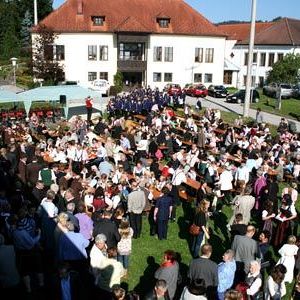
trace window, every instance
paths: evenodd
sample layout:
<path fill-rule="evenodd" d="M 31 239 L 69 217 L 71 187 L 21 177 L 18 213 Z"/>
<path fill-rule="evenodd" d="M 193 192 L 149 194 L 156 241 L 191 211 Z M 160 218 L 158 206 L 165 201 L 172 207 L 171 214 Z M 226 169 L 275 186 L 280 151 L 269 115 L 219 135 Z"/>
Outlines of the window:
<path fill-rule="evenodd" d="M 269 57 L 268 66 L 271 67 L 272 67 L 274 63 L 274 59 L 275 55 L 274 53 L 269 53 Z"/>
<path fill-rule="evenodd" d="M 244 74 L 243 79 L 244 86 L 246 86 L 247 78 L 246 74 L 245 76 Z"/>
<path fill-rule="evenodd" d="M 89 45 L 88 48 L 88 60 L 97 60 L 97 46 L 95 45 Z"/>
<path fill-rule="evenodd" d="M 65 58 L 65 50 L 64 45 L 46 45 L 44 48 L 44 56 L 45 60 L 58 60 L 56 61 L 64 60 Z"/>
<path fill-rule="evenodd" d="M 92 21 L 94 26 L 102 26 L 104 25 L 105 17 L 103 16 L 92 16 Z"/>
<path fill-rule="evenodd" d="M 248 59 L 249 55 L 248 52 L 246 53 L 244 53 L 244 65 L 247 65 L 248 63 Z"/>
<path fill-rule="evenodd" d="M 263 76 L 259 76 L 259 87 L 261 87 L 261 89 L 264 85 L 264 77 Z"/>
<path fill-rule="evenodd" d="M 104 79 L 108 81 L 108 72 L 100 72 L 99 75 L 99 79 Z"/>
<path fill-rule="evenodd" d="M 214 49 L 212 48 L 207 48 L 205 52 L 205 62 L 208 63 L 213 63 L 214 53 Z"/>
<path fill-rule="evenodd" d="M 163 28 L 167 28 L 169 27 L 170 19 L 168 18 L 158 18 L 157 21 L 159 25 L 159 27 Z"/>
<path fill-rule="evenodd" d="M 154 54 L 153 59 L 155 61 L 162 61 L 162 47 L 154 47 L 154 51 L 153 56 Z"/>
<path fill-rule="evenodd" d="M 212 76 L 214 76 L 210 73 L 205 73 L 204 78 L 204 82 L 207 83 L 212 83 Z"/>
<path fill-rule="evenodd" d="M 195 62 L 197 62 L 202 63 L 203 61 L 203 48 L 195 48 Z"/>
<path fill-rule="evenodd" d="M 44 59 L 47 60 L 53 60 L 54 56 L 53 58 L 53 45 L 45 45 L 44 48 Z"/>
<path fill-rule="evenodd" d="M 164 82 L 172 82 L 172 73 L 164 73 Z"/>
<path fill-rule="evenodd" d="M 223 78 L 224 84 L 228 84 L 228 85 L 232 84 L 232 75 L 233 71 L 224 71 L 224 80 Z"/>
<path fill-rule="evenodd" d="M 161 77 L 161 73 L 155 73 L 157 72 L 153 73 L 153 81 L 156 82 L 161 82 L 162 78 Z"/>
<path fill-rule="evenodd" d="M 55 45 L 53 48 L 54 51 L 53 56 L 54 54 L 54 59 L 58 61 L 66 59 L 65 58 L 65 54 L 64 45 Z"/>
<path fill-rule="evenodd" d="M 277 61 L 282 61 L 284 56 L 284 54 L 282 53 L 278 53 L 277 56 Z"/>
<path fill-rule="evenodd" d="M 165 47 L 164 50 L 165 51 L 164 56 L 164 61 L 167 62 L 172 62 L 173 60 L 173 47 Z"/>
<path fill-rule="evenodd" d="M 265 66 L 266 60 L 266 53 L 260 53 L 260 66 Z"/>
<path fill-rule="evenodd" d="M 119 60 L 132 60 L 139 61 L 143 60 L 144 54 L 144 43 L 120 43 L 119 46 Z"/>
<path fill-rule="evenodd" d="M 257 53 L 253 53 L 253 58 L 252 62 L 255 63 L 257 63 Z"/>
<path fill-rule="evenodd" d="M 200 73 L 195 73 L 194 76 L 194 82 L 202 82 L 202 74 Z"/>
<path fill-rule="evenodd" d="M 95 72 L 88 72 L 88 81 L 93 81 L 97 79 L 97 73 Z"/>
<path fill-rule="evenodd" d="M 108 46 L 99 46 L 99 59 L 102 61 L 107 61 L 108 59 Z"/>

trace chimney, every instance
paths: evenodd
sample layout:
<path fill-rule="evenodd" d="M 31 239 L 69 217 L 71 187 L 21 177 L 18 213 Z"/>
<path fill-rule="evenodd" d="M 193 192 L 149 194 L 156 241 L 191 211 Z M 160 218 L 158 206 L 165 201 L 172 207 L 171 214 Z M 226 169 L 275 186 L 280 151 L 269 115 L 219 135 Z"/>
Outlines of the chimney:
<path fill-rule="evenodd" d="M 77 15 L 82 15 L 83 13 L 83 4 L 82 0 L 77 0 Z"/>

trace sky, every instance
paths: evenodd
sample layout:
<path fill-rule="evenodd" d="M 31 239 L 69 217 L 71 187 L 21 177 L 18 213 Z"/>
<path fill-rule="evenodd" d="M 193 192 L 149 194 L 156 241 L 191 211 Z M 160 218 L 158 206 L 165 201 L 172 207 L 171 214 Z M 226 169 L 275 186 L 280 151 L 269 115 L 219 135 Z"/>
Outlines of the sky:
<path fill-rule="evenodd" d="M 231 20 L 250 21 L 251 15 L 251 0 L 185 0 L 185 1 L 209 20 L 214 23 Z M 269 21 L 279 16 L 283 17 L 287 17 L 300 19 L 300 0 L 257 0 L 257 15 L 256 20 Z M 62 4 L 65 0 L 54 0 L 53 7 L 56 8 Z M 111 1 L 113 0 L 106 0 Z"/>

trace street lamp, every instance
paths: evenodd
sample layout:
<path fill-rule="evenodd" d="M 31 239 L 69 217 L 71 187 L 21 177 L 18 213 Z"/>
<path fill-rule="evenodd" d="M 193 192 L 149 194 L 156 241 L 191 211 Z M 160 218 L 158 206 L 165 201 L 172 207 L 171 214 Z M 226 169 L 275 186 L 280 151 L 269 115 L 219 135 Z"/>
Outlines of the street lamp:
<path fill-rule="evenodd" d="M 14 57 L 10 59 L 12 63 L 13 69 L 13 79 L 15 80 L 13 80 L 15 87 L 16 85 L 16 69 L 17 61 L 18 59 Z"/>

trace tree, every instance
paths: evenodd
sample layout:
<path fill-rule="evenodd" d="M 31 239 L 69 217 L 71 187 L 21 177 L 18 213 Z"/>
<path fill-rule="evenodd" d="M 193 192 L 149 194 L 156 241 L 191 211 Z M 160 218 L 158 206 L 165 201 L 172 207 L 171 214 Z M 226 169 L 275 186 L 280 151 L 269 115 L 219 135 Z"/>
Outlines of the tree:
<path fill-rule="evenodd" d="M 63 67 L 59 63 L 53 56 L 53 47 L 55 40 L 57 36 L 52 29 L 43 25 L 39 25 L 34 40 L 32 60 L 33 73 L 35 77 L 40 79 L 44 79 L 44 82 L 52 84 L 56 84 L 64 79 Z"/>
<path fill-rule="evenodd" d="M 300 80 L 300 54 L 286 54 L 282 60 L 276 62 L 273 66 L 272 70 L 269 71 L 267 77 L 267 82 L 287 83 L 292 84 L 298 83 Z"/>
<path fill-rule="evenodd" d="M 31 46 L 31 35 L 30 30 L 33 24 L 32 19 L 32 15 L 31 15 L 29 10 L 27 10 L 23 19 L 21 23 L 21 29 L 20 33 L 22 45 L 22 47 L 27 48 Z"/>
<path fill-rule="evenodd" d="M 114 85 L 117 93 L 121 92 L 123 88 L 123 75 L 120 71 L 116 71 L 118 72 L 114 75 Z"/>

